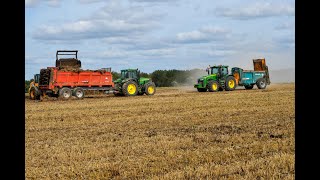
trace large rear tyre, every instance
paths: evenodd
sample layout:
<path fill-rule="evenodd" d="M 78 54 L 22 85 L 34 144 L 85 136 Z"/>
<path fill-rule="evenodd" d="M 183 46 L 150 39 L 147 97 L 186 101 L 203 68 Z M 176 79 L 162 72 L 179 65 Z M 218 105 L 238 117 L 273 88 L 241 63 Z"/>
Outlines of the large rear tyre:
<path fill-rule="evenodd" d="M 198 92 L 206 92 L 208 90 L 205 88 L 197 88 Z"/>
<path fill-rule="evenodd" d="M 124 83 L 122 87 L 122 93 L 126 96 L 136 96 L 138 93 L 138 86 L 136 82 L 132 81 L 127 81 L 129 82 Z"/>
<path fill-rule="evenodd" d="M 85 94 L 84 90 L 82 89 L 84 88 L 78 87 L 74 89 L 73 92 L 73 96 L 74 96 L 78 99 L 83 99 Z"/>
<path fill-rule="evenodd" d="M 217 92 L 219 89 L 219 85 L 217 81 L 209 81 L 208 86 L 209 93 L 210 92 Z"/>
<path fill-rule="evenodd" d="M 156 91 L 155 84 L 153 83 L 149 83 L 145 85 L 145 91 L 146 95 L 154 95 Z"/>
<path fill-rule="evenodd" d="M 237 86 L 235 78 L 233 76 L 229 76 L 226 78 L 225 85 L 225 90 L 229 91 L 233 91 L 236 87 Z"/>
<path fill-rule="evenodd" d="M 261 78 L 257 80 L 256 84 L 259 89 L 265 89 L 267 85 L 266 80 L 263 78 Z"/>
<path fill-rule="evenodd" d="M 65 100 L 69 99 L 72 95 L 72 92 L 70 88 L 65 87 L 59 90 L 59 99 Z"/>

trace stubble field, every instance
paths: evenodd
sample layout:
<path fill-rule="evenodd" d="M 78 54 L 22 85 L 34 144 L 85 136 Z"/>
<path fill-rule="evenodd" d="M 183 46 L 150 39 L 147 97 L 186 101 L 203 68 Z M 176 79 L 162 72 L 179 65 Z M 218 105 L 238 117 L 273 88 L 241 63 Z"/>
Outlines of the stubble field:
<path fill-rule="evenodd" d="M 226 91 L 213 93 L 200 93 L 192 88 L 158 88 L 155 96 L 115 97 L 111 95 L 92 95 L 82 100 L 73 100 L 64 101 L 52 99 L 45 99 L 41 102 L 33 101 L 26 99 L 25 104 L 25 138 L 26 179 L 294 179 L 295 135 L 295 84 L 272 84 L 264 90 L 255 89 L 251 90 L 238 89 L 230 92 Z"/>

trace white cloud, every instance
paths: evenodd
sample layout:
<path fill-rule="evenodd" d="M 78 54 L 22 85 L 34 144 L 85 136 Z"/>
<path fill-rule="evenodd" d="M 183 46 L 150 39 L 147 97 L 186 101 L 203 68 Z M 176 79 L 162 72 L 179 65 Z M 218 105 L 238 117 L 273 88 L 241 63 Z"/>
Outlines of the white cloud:
<path fill-rule="evenodd" d="M 234 8 L 218 8 L 216 9 L 216 13 L 221 16 L 234 18 L 237 19 L 243 19 L 258 18 L 262 17 L 281 16 L 294 16 L 295 14 L 295 8 L 294 3 L 290 4 L 284 4 L 276 3 L 278 4 L 266 2 L 258 2 L 245 7 L 240 7 L 238 6 Z"/>
<path fill-rule="evenodd" d="M 60 6 L 60 0 L 46 0 L 48 5 L 49 6 L 56 7 Z"/>
<path fill-rule="evenodd" d="M 28 7 L 34 7 L 38 2 L 39 4 L 39 0 L 25 0 L 25 6 Z"/>
<path fill-rule="evenodd" d="M 34 7 L 40 4 L 40 3 L 44 3 L 49 6 L 54 7 L 59 7 L 60 5 L 60 1 L 62 0 L 26 0 L 25 3 L 25 7 Z"/>
<path fill-rule="evenodd" d="M 215 57 L 220 56 L 226 56 L 234 54 L 236 51 L 232 50 L 210 50 L 212 51 L 208 51 L 208 55 L 211 56 Z"/>
<path fill-rule="evenodd" d="M 174 55 L 176 51 L 176 49 L 174 48 L 158 48 L 160 49 L 156 49 L 140 50 L 136 52 L 136 53 L 143 56 L 154 56 L 162 58 L 165 56 L 167 56 Z"/>
<path fill-rule="evenodd" d="M 81 3 L 90 3 L 103 2 L 102 0 L 77 0 Z M 105 1 L 107 0 L 103 0 Z"/>
<path fill-rule="evenodd" d="M 156 27 L 157 23 L 157 17 L 162 15 L 144 12 L 142 7 L 125 7 L 117 2 L 112 2 L 101 9 L 89 18 L 76 21 L 75 22 L 65 23 L 59 26 L 55 25 L 43 25 L 36 30 L 33 35 L 34 39 L 51 40 L 60 40 L 81 39 L 104 38 L 109 37 L 120 36 L 132 36 L 136 35 L 141 34 L 152 29 Z"/>
<path fill-rule="evenodd" d="M 275 27 L 276 30 L 295 30 L 295 23 L 293 22 L 285 22 L 281 24 L 280 24 Z"/>
<path fill-rule="evenodd" d="M 132 0 L 130 1 L 143 2 L 156 3 L 167 2 L 178 1 L 176 0 Z"/>
<path fill-rule="evenodd" d="M 110 48 L 112 49 L 109 49 L 103 52 L 100 56 L 104 58 L 123 58 L 128 57 L 128 55 L 129 53 L 125 51 L 118 49 Z"/>
<path fill-rule="evenodd" d="M 220 40 L 226 38 L 227 35 L 230 31 L 226 29 L 220 28 L 221 27 L 205 26 L 207 27 L 200 28 L 200 29 L 189 32 L 185 32 L 179 33 L 176 35 L 178 42 L 189 43 L 208 42 L 216 40 Z"/>

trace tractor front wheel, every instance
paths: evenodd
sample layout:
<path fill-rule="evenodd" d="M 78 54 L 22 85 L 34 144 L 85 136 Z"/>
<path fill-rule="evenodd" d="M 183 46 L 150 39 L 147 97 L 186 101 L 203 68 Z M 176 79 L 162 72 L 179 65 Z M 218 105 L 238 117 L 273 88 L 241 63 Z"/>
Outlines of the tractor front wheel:
<path fill-rule="evenodd" d="M 267 85 L 266 80 L 263 78 L 261 78 L 257 80 L 256 84 L 259 89 L 265 89 Z"/>
<path fill-rule="evenodd" d="M 146 95 L 154 95 L 156 91 L 155 84 L 153 83 L 149 83 L 145 85 L 145 91 Z"/>
<path fill-rule="evenodd" d="M 225 85 L 225 89 L 228 91 L 233 91 L 236 87 L 236 81 L 234 77 L 232 76 L 228 76 L 226 79 Z"/>
<path fill-rule="evenodd" d="M 127 81 L 129 82 L 124 83 L 122 89 L 123 94 L 126 96 L 134 96 L 138 94 L 138 86 L 136 82 L 132 81 Z"/>
<path fill-rule="evenodd" d="M 217 92 L 219 89 L 219 85 L 217 81 L 209 81 L 208 86 L 208 90 L 211 92 Z"/>

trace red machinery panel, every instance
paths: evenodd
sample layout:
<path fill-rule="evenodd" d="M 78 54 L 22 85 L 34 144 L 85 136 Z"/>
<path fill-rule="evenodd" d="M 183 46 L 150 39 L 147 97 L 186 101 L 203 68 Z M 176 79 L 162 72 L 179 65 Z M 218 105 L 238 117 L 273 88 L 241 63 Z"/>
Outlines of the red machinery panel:
<path fill-rule="evenodd" d="M 59 70 L 58 68 L 54 68 L 50 67 L 51 68 L 47 68 L 48 79 L 49 85 L 48 83 L 46 88 L 45 88 L 42 83 L 40 84 L 43 88 L 40 89 L 53 89 L 55 87 L 60 87 L 58 88 L 65 87 L 114 87 L 114 83 L 112 81 L 112 76 L 111 72 L 106 71 L 102 70 L 70 70 L 70 71 L 63 69 L 65 70 Z"/>

